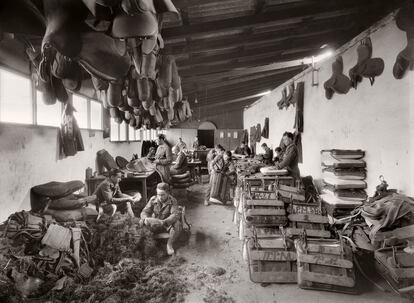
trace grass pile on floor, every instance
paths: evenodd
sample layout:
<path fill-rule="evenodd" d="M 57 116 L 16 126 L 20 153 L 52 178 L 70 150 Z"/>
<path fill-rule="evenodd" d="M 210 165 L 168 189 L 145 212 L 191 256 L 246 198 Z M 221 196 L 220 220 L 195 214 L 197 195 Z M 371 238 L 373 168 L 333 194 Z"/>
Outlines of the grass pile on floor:
<path fill-rule="evenodd" d="M 114 265 L 107 263 L 100 269 L 95 277 L 86 285 L 80 285 L 69 281 L 63 291 L 58 292 L 54 292 L 50 299 L 54 302 L 103 302 L 107 303 L 118 302 L 146 302 L 150 303 L 179 302 L 183 302 L 185 294 L 188 292 L 186 284 L 180 279 L 175 276 L 174 271 L 175 265 L 168 262 L 164 264 L 157 264 L 148 260 L 145 261 L 136 259 L 122 259 L 118 264 Z"/>

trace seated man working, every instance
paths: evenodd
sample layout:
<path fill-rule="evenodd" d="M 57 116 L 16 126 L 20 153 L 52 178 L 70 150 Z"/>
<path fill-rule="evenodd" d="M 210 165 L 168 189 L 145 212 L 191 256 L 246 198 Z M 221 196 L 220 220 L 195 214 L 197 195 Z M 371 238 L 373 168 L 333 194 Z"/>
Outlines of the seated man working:
<path fill-rule="evenodd" d="M 298 150 L 296 146 L 293 141 L 294 137 L 292 133 L 288 132 L 285 132 L 282 139 L 286 147 L 285 151 L 282 156 L 280 160 L 275 166 L 279 169 L 287 169 L 289 173 L 294 179 L 294 181 L 300 180 L 300 173 L 298 165 L 299 158 L 298 157 Z"/>
<path fill-rule="evenodd" d="M 177 157 L 176 159 L 175 164 L 170 167 L 170 174 L 173 175 L 182 174 L 188 171 L 188 164 L 187 157 L 185 154 L 178 146 L 174 146 L 172 149 L 173 154 L 177 155 Z"/>
<path fill-rule="evenodd" d="M 158 183 L 156 191 L 158 195 L 151 197 L 151 198 L 141 213 L 141 224 L 145 226 L 153 232 L 158 233 L 169 231 L 170 235 L 167 244 L 167 251 L 168 255 L 173 255 L 174 253 L 173 245 L 179 238 L 183 230 L 183 226 L 180 217 L 180 213 L 177 200 L 169 194 L 169 185 L 166 183 Z"/>
<path fill-rule="evenodd" d="M 134 203 L 140 200 L 140 195 L 138 195 L 134 198 L 128 195 L 121 192 L 119 185 L 122 175 L 122 170 L 114 169 L 109 171 L 109 175 L 104 181 L 99 184 L 94 193 L 97 198 L 96 208 L 98 212 L 98 216 L 97 220 L 99 219 L 103 212 L 110 212 L 112 217 L 118 208 L 119 207 L 126 208 L 126 210 L 131 217 L 135 217 L 130 203 Z"/>
<path fill-rule="evenodd" d="M 273 153 L 272 149 L 268 147 L 266 143 L 263 143 L 261 146 L 265 152 L 263 155 L 263 163 L 267 165 L 271 165 L 273 160 Z"/>
<path fill-rule="evenodd" d="M 243 142 L 242 142 L 240 146 L 236 148 L 235 153 L 236 154 L 243 155 L 249 157 L 250 157 L 251 153 L 251 151 L 249 147 Z"/>

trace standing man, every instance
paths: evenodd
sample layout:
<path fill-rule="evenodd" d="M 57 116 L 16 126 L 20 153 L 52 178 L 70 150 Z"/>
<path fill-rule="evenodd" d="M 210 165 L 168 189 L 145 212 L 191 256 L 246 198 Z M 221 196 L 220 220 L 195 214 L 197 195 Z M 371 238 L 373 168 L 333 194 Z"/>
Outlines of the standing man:
<path fill-rule="evenodd" d="M 271 165 L 273 160 L 273 153 L 272 149 L 268 147 L 266 143 L 263 143 L 261 146 L 265 152 L 263 156 L 263 160 L 264 164 L 269 165 Z"/>
<path fill-rule="evenodd" d="M 126 210 L 131 217 L 135 217 L 132 208 L 131 203 L 134 203 L 140 200 L 137 196 L 136 199 L 128 195 L 122 193 L 120 189 L 119 184 L 122 176 L 122 172 L 118 169 L 114 169 L 109 172 L 109 177 L 99 184 L 94 193 L 97 197 L 96 207 L 98 214 L 97 220 L 100 218 L 103 212 L 110 212 L 112 217 L 114 215 L 118 207 L 126 208 Z"/>
<path fill-rule="evenodd" d="M 207 156 L 207 164 L 208 170 L 210 177 L 208 186 L 206 192 L 205 196 L 204 205 L 207 206 L 209 205 L 210 195 L 212 183 L 212 171 L 214 166 L 216 165 L 220 167 L 224 166 L 224 161 L 223 157 L 225 150 L 220 144 L 216 144 L 215 149 L 210 150 Z"/>
<path fill-rule="evenodd" d="M 294 137 L 291 132 L 285 132 L 283 135 L 282 140 L 286 148 L 280 160 L 275 166 L 279 169 L 287 169 L 290 175 L 294 178 L 294 182 L 300 179 L 300 173 L 298 165 L 299 158 L 298 157 L 298 151 L 296 146 L 293 141 Z"/>
<path fill-rule="evenodd" d="M 141 213 L 141 219 L 140 223 L 155 233 L 169 232 L 170 236 L 167 243 L 167 251 L 168 255 L 174 255 L 174 244 L 178 239 L 183 230 L 183 226 L 180 217 L 181 213 L 176 199 L 169 194 L 169 185 L 166 183 L 159 183 L 156 190 L 157 194 L 151 198 Z"/>
<path fill-rule="evenodd" d="M 159 136 L 158 134 L 158 147 L 155 156 L 154 164 L 156 165 L 156 170 L 160 173 L 163 182 L 170 183 L 170 166 L 172 162 L 172 156 L 171 145 L 166 139 L 164 134 L 160 134 Z"/>
<path fill-rule="evenodd" d="M 182 138 L 179 138 L 179 141 L 176 145 L 181 151 L 187 148 L 186 144 L 187 143 L 183 142 Z"/>
<path fill-rule="evenodd" d="M 199 146 L 199 141 L 197 136 L 196 135 L 195 140 L 193 143 L 192 147 L 194 150 L 198 150 Z"/>

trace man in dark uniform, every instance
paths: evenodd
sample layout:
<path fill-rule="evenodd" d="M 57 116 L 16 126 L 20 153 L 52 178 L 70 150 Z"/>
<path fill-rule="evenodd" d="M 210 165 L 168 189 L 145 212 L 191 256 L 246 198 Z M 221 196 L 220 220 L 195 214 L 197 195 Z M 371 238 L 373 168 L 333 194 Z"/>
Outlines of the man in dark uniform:
<path fill-rule="evenodd" d="M 131 205 L 141 199 L 137 197 L 134 198 L 128 195 L 121 192 L 119 185 L 122 175 L 121 171 L 117 169 L 112 169 L 114 170 L 109 171 L 109 176 L 104 181 L 99 184 L 94 193 L 97 197 L 96 208 L 98 212 L 98 220 L 104 211 L 110 212 L 113 217 L 118 207 L 125 207 L 128 213 L 131 217 L 135 217 Z"/>
<path fill-rule="evenodd" d="M 268 147 L 266 143 L 263 143 L 261 146 L 265 152 L 263 155 L 263 160 L 264 164 L 269 165 L 271 165 L 273 160 L 273 151 L 272 149 Z"/>
<path fill-rule="evenodd" d="M 157 194 L 151 198 L 141 213 L 141 219 L 140 224 L 145 226 L 152 231 L 156 233 L 165 232 L 169 231 L 170 235 L 167 244 L 167 252 L 170 256 L 174 254 L 173 244 L 178 240 L 183 230 L 183 226 L 179 216 L 181 215 L 177 200 L 169 194 L 169 185 L 166 183 L 159 183 L 156 190 Z"/>
<path fill-rule="evenodd" d="M 294 137 L 292 133 L 286 131 L 283 136 L 282 140 L 286 148 L 280 160 L 275 166 L 279 169 L 287 169 L 289 173 L 295 180 L 293 181 L 300 180 L 300 173 L 298 165 L 298 150 L 296 146 L 293 141 Z"/>
<path fill-rule="evenodd" d="M 235 153 L 236 154 L 244 155 L 245 156 L 250 157 L 251 153 L 251 151 L 249 147 L 243 142 L 242 142 L 240 146 L 236 148 Z"/>

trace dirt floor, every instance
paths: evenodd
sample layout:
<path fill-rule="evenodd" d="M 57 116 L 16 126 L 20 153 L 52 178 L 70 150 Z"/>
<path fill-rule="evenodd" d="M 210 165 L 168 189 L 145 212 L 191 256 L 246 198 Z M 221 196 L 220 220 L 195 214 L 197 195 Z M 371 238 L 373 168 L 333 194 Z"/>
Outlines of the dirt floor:
<path fill-rule="evenodd" d="M 392 293 L 385 293 L 368 286 L 363 288 L 364 292 L 359 295 L 350 295 L 301 289 L 296 285 L 260 285 L 250 281 L 246 262 L 242 258 L 242 243 L 238 238 L 236 226 L 232 223 L 233 207 L 229 206 L 211 205 L 207 207 L 203 205 L 203 195 L 206 185 L 194 185 L 188 194 L 187 211 L 187 219 L 192 225 L 190 240 L 186 246 L 177 249 L 177 257 L 184 257 L 187 261 L 175 273 L 190 284 L 189 292 L 185 298 L 185 302 L 192 303 L 204 302 L 211 303 L 228 303 L 232 302 L 261 303 L 308 302 L 329 303 L 333 302 L 337 303 L 346 302 L 361 303 L 373 302 L 377 303 L 386 302 L 410 302 Z"/>

